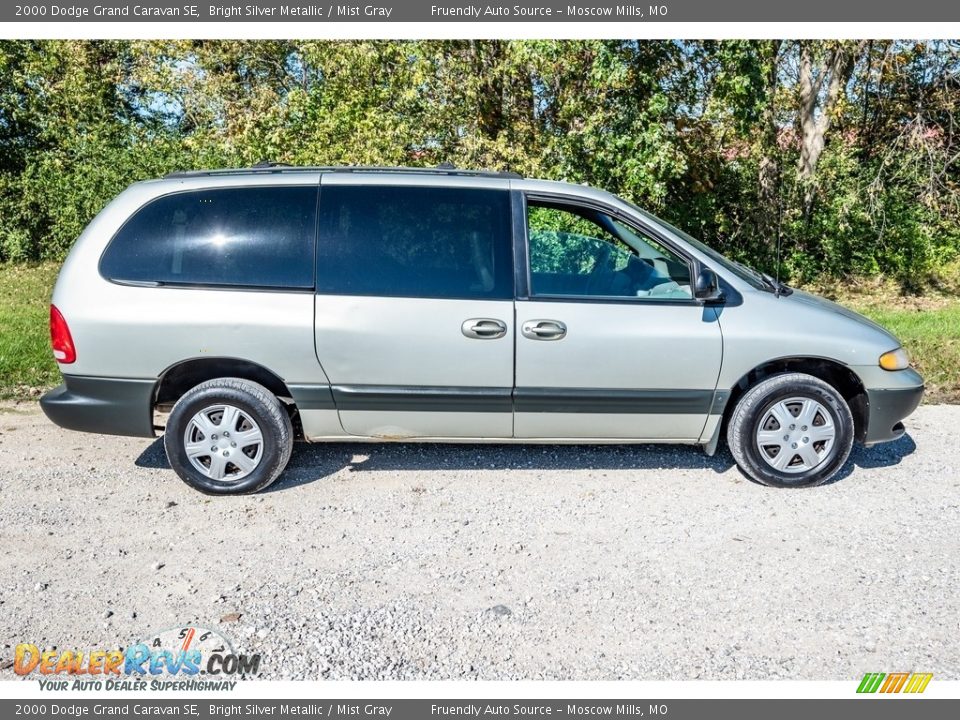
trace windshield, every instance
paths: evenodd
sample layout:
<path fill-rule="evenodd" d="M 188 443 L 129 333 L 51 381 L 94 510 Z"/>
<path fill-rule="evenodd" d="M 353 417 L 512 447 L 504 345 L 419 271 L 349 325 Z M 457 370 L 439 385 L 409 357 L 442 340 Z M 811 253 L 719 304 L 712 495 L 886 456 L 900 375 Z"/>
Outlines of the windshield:
<path fill-rule="evenodd" d="M 688 243 L 704 254 L 708 256 L 723 268 L 758 290 L 771 290 L 771 283 L 765 279 L 761 273 L 741 263 L 729 259 L 682 230 L 636 206 L 631 203 L 631 207 L 649 220 L 664 226 Z"/>

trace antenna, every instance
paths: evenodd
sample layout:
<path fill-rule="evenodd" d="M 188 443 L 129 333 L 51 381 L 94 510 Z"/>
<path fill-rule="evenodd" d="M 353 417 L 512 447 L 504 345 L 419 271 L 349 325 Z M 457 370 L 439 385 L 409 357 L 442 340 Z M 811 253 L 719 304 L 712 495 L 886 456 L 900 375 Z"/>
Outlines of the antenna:
<path fill-rule="evenodd" d="M 782 184 L 778 179 L 777 206 L 776 241 L 776 262 L 775 277 L 778 287 L 780 286 L 781 262 L 782 228 L 782 208 L 783 204 L 782 199 Z"/>

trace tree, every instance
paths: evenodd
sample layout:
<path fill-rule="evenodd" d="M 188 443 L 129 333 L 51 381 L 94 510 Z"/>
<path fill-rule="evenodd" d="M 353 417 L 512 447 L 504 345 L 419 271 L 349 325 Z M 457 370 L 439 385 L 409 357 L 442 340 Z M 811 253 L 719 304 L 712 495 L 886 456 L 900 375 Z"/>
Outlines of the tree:
<path fill-rule="evenodd" d="M 801 149 L 798 170 L 803 193 L 804 216 L 809 219 L 813 207 L 817 166 L 824 149 L 826 135 L 838 111 L 856 62 L 866 45 L 866 41 L 853 42 L 849 41 L 832 42 L 821 45 L 812 41 L 800 41 L 798 122 L 801 132 Z"/>
<path fill-rule="evenodd" d="M 274 41 L 60 41 L 0 41 L 0 260 L 60 258 L 99 208 L 129 183 L 183 168 L 249 165 L 265 159 L 298 164 L 434 165 L 450 161 L 458 166 L 514 170 L 527 175 L 596 185 L 648 208 L 733 257 L 771 272 L 779 266 L 774 248 L 782 239 L 784 274 L 800 281 L 853 274 L 891 273 L 911 288 L 929 281 L 938 268 L 960 258 L 960 146 L 955 113 L 960 105 L 960 41 L 640 41 L 636 40 Z"/>

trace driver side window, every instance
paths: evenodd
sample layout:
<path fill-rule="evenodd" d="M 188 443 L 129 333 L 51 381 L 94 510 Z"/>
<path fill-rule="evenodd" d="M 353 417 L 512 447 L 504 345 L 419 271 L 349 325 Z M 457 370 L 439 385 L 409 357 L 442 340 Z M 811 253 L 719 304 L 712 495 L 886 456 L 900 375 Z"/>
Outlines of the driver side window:
<path fill-rule="evenodd" d="M 652 299 L 691 299 L 689 267 L 686 262 L 650 238 L 636 233 L 606 214 L 587 208 L 529 201 L 527 211 L 531 296 L 619 297 L 648 297 Z"/>

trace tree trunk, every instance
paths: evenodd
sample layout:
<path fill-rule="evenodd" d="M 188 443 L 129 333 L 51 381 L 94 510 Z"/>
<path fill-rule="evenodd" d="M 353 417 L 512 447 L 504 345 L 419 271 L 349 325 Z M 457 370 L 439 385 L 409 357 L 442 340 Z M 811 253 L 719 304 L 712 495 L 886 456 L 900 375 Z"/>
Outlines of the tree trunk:
<path fill-rule="evenodd" d="M 845 93 L 845 87 L 852 74 L 856 59 L 865 46 L 865 41 L 856 46 L 849 43 L 838 43 L 827 55 L 822 65 L 814 72 L 813 45 L 812 41 L 802 41 L 800 48 L 800 96 L 798 117 L 801 133 L 801 151 L 798 172 L 804 195 L 803 200 L 805 218 L 809 220 L 816 195 L 815 183 L 817 167 L 825 145 L 825 139 L 838 103 Z M 821 107 L 821 93 L 825 84 L 827 88 Z"/>

